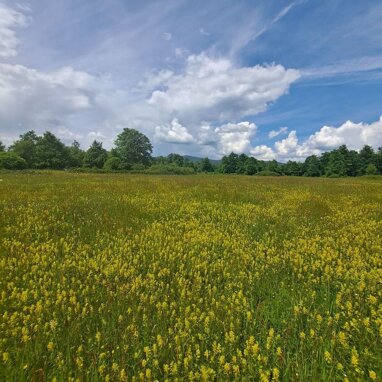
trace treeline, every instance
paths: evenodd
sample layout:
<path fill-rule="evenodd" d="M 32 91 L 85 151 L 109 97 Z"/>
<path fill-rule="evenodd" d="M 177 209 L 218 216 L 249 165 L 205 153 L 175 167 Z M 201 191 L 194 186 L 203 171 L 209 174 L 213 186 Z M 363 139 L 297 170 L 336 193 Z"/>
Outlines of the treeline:
<path fill-rule="evenodd" d="M 223 157 L 219 164 L 214 164 L 207 158 L 194 162 L 178 154 L 171 154 L 165 157 L 152 157 L 152 144 L 146 136 L 136 130 L 126 128 L 118 135 L 113 148 L 109 151 L 104 148 L 102 143 L 95 140 L 87 150 L 82 150 L 78 142 L 74 141 L 69 147 L 50 132 L 46 132 L 40 137 L 33 130 L 23 134 L 7 149 L 0 141 L 0 168 L 13 170 L 28 169 L 76 169 L 80 171 L 130 171 L 135 172 L 179 174 L 191 174 L 196 172 L 256 175 L 280 175 L 317 177 L 321 176 L 336 177 L 382 174 L 382 147 L 375 151 L 369 146 L 364 146 L 361 151 L 350 150 L 344 145 L 336 149 L 318 156 L 314 155 L 307 157 L 304 162 L 290 161 L 284 164 L 274 161 L 262 161 L 244 154 L 239 155 L 234 153 Z"/>
<path fill-rule="evenodd" d="M 349 150 L 346 145 L 342 145 L 337 149 L 324 153 L 319 156 L 313 155 L 306 158 L 304 162 L 290 161 L 284 164 L 279 163 L 275 160 L 267 162 L 257 160 L 244 154 L 239 155 L 232 153 L 222 158 L 221 166 L 219 170 L 224 173 L 230 173 L 254 175 L 276 175 L 301 176 L 318 177 L 322 176 L 333 177 L 357 176 L 382 174 L 382 147 L 380 147 L 376 153 L 371 146 L 366 145 L 358 152 L 354 150 Z"/>

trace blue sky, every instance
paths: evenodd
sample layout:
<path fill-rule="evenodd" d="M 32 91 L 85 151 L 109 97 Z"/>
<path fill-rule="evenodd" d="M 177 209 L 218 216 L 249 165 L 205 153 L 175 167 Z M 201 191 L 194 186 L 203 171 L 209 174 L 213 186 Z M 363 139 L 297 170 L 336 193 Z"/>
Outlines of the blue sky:
<path fill-rule="evenodd" d="M 367 143 L 377 148 L 382 144 L 382 2 L 378 0 L 356 0 L 234 1 L 223 0 L 205 1 L 168 0 L 160 1 L 95 0 L 36 0 L 21 2 L 0 0 L 0 139 L 8 145 L 23 131 L 34 129 L 39 133 L 50 130 L 67 143 L 77 139 L 85 149 L 94 139 L 102 140 L 108 149 L 124 126 L 135 128 L 150 136 L 157 155 L 173 152 L 217 158 L 232 151 L 243 152 L 261 159 L 298 160 L 344 144 L 357 150 Z"/>

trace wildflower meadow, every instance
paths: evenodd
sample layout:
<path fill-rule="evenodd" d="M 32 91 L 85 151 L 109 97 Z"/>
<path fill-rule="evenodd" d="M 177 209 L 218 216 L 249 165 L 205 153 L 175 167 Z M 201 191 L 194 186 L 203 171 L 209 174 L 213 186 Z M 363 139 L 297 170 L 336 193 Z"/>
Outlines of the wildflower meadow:
<path fill-rule="evenodd" d="M 0 381 L 348 381 L 382 381 L 382 179 L 377 177 L 345 178 L 341 179 L 282 177 L 277 178 L 216 175 L 173 176 L 47 172 L 0 173 Z"/>

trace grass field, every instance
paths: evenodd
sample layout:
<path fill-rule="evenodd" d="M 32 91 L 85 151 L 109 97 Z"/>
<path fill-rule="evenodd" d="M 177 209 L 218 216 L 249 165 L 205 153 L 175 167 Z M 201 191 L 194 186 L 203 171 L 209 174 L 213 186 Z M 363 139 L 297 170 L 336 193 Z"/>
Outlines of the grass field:
<path fill-rule="evenodd" d="M 161 176 L 48 173 L 0 174 L 0 381 L 230 381 L 380 381 L 382 375 L 382 179 L 349 179 L 269 178 L 230 176 Z"/>

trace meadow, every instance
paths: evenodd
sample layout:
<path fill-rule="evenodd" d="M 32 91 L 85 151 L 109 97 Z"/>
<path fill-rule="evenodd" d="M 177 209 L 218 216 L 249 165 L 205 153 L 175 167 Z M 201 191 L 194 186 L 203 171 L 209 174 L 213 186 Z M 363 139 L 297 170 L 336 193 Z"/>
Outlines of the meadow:
<path fill-rule="evenodd" d="M 351 381 L 381 381 L 382 375 L 382 178 L 347 178 L 341 179 L 280 177 L 276 178 L 220 175 L 171 176 L 110 174 L 77 174 L 61 172 L 0 173 L 0 381 Z"/>

